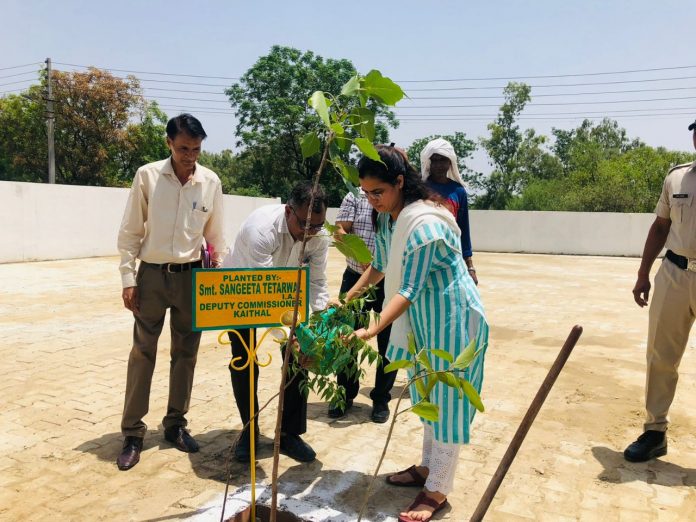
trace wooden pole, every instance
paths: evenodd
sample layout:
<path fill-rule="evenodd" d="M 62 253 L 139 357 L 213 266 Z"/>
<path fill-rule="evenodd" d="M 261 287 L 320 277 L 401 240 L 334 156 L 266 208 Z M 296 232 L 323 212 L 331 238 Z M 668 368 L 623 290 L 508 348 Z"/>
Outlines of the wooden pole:
<path fill-rule="evenodd" d="M 558 355 L 519 426 L 510 444 L 469 522 L 481 522 L 527 434 L 538 413 L 556 380 L 559 375 L 583 331 L 581 326 L 575 325 L 572 329 Z"/>

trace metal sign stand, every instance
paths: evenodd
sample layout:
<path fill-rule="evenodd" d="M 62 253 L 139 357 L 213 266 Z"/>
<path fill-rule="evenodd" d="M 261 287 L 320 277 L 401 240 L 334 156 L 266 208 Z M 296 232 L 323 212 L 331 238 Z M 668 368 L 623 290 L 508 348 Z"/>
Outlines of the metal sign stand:
<path fill-rule="evenodd" d="M 246 362 L 240 365 L 239 362 L 243 360 L 243 356 L 233 357 L 230 361 L 229 366 L 234 371 L 244 371 L 248 366 L 249 376 L 249 399 L 250 403 L 249 407 L 250 417 L 248 428 L 250 435 L 250 472 L 251 494 L 251 521 L 256 520 L 255 516 L 256 508 L 256 490 L 255 492 L 256 478 L 255 437 L 255 427 L 256 423 L 255 414 L 255 387 L 254 366 L 253 362 L 260 367 L 267 367 L 272 361 L 272 356 L 268 353 L 268 358 L 266 362 L 262 363 L 258 360 L 257 353 L 257 349 L 263 342 L 266 336 L 271 332 L 276 332 L 280 334 L 273 336 L 282 342 L 287 341 L 287 333 L 281 328 L 277 327 L 273 327 L 266 330 L 261 337 L 258 343 L 255 342 L 255 328 L 250 329 L 251 336 L 249 346 L 237 330 L 230 330 L 221 332 L 217 339 L 220 345 L 231 344 L 231 341 L 226 340 L 226 334 L 232 333 L 237 336 L 247 353 Z"/>

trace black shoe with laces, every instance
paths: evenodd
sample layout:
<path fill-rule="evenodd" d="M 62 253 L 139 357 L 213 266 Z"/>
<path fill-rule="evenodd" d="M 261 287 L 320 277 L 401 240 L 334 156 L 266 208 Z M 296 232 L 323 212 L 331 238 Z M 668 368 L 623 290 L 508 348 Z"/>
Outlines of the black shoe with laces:
<path fill-rule="evenodd" d="M 352 406 L 353 404 L 353 399 L 347 399 L 345 402 L 345 407 L 341 408 L 338 406 L 330 406 L 327 413 L 330 418 L 339 418 L 343 417 Z"/>
<path fill-rule="evenodd" d="M 300 462 L 310 462 L 316 459 L 316 454 L 312 448 L 298 435 L 294 434 L 282 434 L 280 441 L 280 452 Z"/>
<path fill-rule="evenodd" d="M 234 456 L 237 461 L 243 463 L 249 463 L 251 459 L 249 429 L 247 428 L 240 436 L 234 448 Z M 259 431 L 257 427 L 255 431 L 256 435 L 255 440 L 255 450 L 257 456 L 258 454 L 258 449 Z"/>
<path fill-rule="evenodd" d="M 667 441 L 665 432 L 654 430 L 647 430 L 635 441 L 626 448 L 624 452 L 624 459 L 630 462 L 644 462 L 667 454 Z"/>
<path fill-rule="evenodd" d="M 371 420 L 376 423 L 384 423 L 388 420 L 390 415 L 390 411 L 387 403 L 380 401 L 373 402 L 373 407 L 371 415 Z"/>

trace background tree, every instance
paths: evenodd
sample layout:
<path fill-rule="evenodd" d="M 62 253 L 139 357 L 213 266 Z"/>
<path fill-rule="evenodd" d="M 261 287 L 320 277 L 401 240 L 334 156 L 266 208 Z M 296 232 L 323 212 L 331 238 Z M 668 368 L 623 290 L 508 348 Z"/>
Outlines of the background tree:
<path fill-rule="evenodd" d="M 137 169 L 145 164 L 163 159 L 169 156 L 170 152 L 166 144 L 166 124 L 169 118 L 159 107 L 156 102 L 148 102 L 143 99 L 137 116 L 138 120 L 127 125 L 124 136 L 120 143 L 115 144 L 115 161 L 110 162 L 106 170 L 109 180 L 109 184 L 117 186 L 129 186 Z"/>
<path fill-rule="evenodd" d="M 576 170 L 554 179 L 536 180 L 527 185 L 519 198 L 515 199 L 509 207 L 514 210 L 584 211 L 589 212 L 652 212 L 659 197 L 664 179 L 669 169 L 676 164 L 685 163 L 693 160 L 693 154 L 666 150 L 643 145 L 610 158 L 597 161 L 591 177 L 585 170 Z"/>
<path fill-rule="evenodd" d="M 252 187 L 267 196 L 284 197 L 296 182 L 303 179 L 310 179 L 318 167 L 319 158 L 314 157 L 304 158 L 300 146 L 301 137 L 317 126 L 319 118 L 307 105 L 308 98 L 315 91 L 340 92 L 342 86 L 357 73 L 349 59 L 325 59 L 309 51 L 304 52 L 288 47 L 274 46 L 268 55 L 262 57 L 241 77 L 240 81 L 226 90 L 239 122 L 236 128 L 238 143 L 243 149 L 240 153 L 239 169 L 235 174 L 237 187 Z M 374 141 L 388 141 L 387 125 L 397 126 L 393 115 L 382 102 L 371 99 L 366 106 L 381 118 L 374 126 Z M 333 176 L 326 183 L 330 204 L 339 205 L 344 187 L 339 178 Z M 346 152 L 343 160 L 351 161 Z"/>
<path fill-rule="evenodd" d="M 153 103 L 147 102 L 142 95 L 137 80 L 133 77 L 123 80 L 101 70 L 91 68 L 85 72 L 56 72 L 53 77 L 53 87 L 55 114 L 56 182 L 68 184 L 114 186 L 124 186 L 129 184 L 137 167 L 145 163 L 166 157 L 168 153 L 165 140 L 165 124 L 168 117 Z M 45 101 L 46 81 L 44 77 L 41 84 L 31 87 L 19 95 L 13 95 L 0 99 L 0 175 L 2 179 L 41 182 L 47 181 L 47 142 L 45 126 Z"/>
<path fill-rule="evenodd" d="M 555 139 L 552 149 L 562 166 L 564 173 L 582 170 L 593 176 L 600 161 L 613 158 L 628 151 L 644 145 L 639 139 L 629 140 L 625 129 L 621 128 L 617 122 L 606 117 L 599 123 L 594 125 L 591 120 L 585 119 L 576 129 L 568 130 L 553 128 L 552 133 Z"/>
<path fill-rule="evenodd" d="M 475 199 L 474 206 L 478 208 L 506 209 L 513 196 L 520 193 L 525 184 L 532 178 L 547 172 L 545 168 L 554 164 L 550 155 L 541 148 L 547 139 L 543 136 L 537 135 L 533 128 L 522 132 L 515 121 L 531 98 L 531 88 L 523 83 L 509 82 L 503 92 L 505 100 L 495 121 L 488 125 L 491 137 L 481 139 L 481 144 L 487 152 L 494 168 L 489 176 L 478 176 L 474 185 L 483 192 Z"/>
<path fill-rule="evenodd" d="M 47 143 L 45 119 L 45 104 L 41 101 L 42 93 L 41 85 L 33 85 L 21 95 L 10 95 L 0 99 L 0 179 L 7 180 L 31 182 L 48 181 L 47 164 Z"/>
<path fill-rule="evenodd" d="M 56 181 L 62 183 L 89 185 L 110 185 L 109 173 L 113 170 L 108 168 L 126 141 L 126 131 L 129 121 L 142 97 L 138 81 L 132 76 L 124 80 L 95 68 L 91 68 L 84 72 L 56 72 L 53 77 L 53 89 L 55 101 Z"/>

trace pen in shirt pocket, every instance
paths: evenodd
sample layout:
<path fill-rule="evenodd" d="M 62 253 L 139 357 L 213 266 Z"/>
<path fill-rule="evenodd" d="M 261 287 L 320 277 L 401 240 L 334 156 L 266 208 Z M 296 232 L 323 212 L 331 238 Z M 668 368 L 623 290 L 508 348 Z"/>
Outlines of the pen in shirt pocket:
<path fill-rule="evenodd" d="M 194 210 L 196 209 L 197 203 L 196 201 L 193 201 L 192 208 Z"/>

